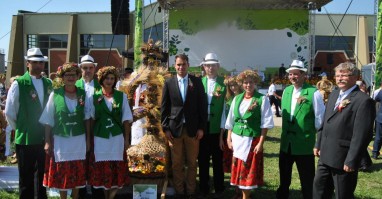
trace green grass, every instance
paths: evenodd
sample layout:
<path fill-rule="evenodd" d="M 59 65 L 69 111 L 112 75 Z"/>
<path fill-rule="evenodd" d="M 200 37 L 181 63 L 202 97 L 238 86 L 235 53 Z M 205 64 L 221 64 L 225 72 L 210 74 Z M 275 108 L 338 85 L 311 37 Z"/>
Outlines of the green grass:
<path fill-rule="evenodd" d="M 264 148 L 264 177 L 265 185 L 252 191 L 252 198 L 257 199 L 274 199 L 276 191 L 279 184 L 278 156 L 280 141 L 281 129 L 280 127 L 276 127 L 269 131 Z M 377 199 L 382 197 L 382 182 L 381 184 L 382 176 L 382 159 L 376 160 L 378 161 L 373 160 L 373 164 L 368 172 L 359 172 L 358 182 L 355 194 L 356 198 L 369 199 Z M 290 199 L 301 199 L 302 195 L 300 191 L 300 183 L 298 173 L 295 165 L 294 165 L 292 177 L 292 182 L 290 188 Z M 226 173 L 225 177 L 225 181 L 227 189 L 226 199 L 231 198 L 235 192 L 235 188 L 229 185 L 230 175 Z M 18 193 L 8 193 L 4 191 L 0 191 L 0 199 L 14 199 L 18 198 Z M 212 168 L 210 173 L 212 175 Z"/>

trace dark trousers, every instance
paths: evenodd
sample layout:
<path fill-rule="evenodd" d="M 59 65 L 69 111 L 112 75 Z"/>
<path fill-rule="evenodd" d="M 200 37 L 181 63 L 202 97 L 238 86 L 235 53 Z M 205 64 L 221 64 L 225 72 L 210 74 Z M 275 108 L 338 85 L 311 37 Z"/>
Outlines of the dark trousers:
<path fill-rule="evenodd" d="M 212 156 L 213 173 L 213 177 L 214 185 L 215 192 L 220 192 L 224 191 L 224 183 L 223 160 L 223 153 L 219 146 L 219 133 L 215 134 L 210 134 L 206 133 L 203 137 L 200 142 L 199 149 L 198 161 L 199 171 L 199 183 L 200 191 L 205 194 L 209 193 L 210 188 L 209 183 L 210 156 Z"/>
<path fill-rule="evenodd" d="M 354 199 L 354 192 L 356 188 L 357 183 L 358 171 L 350 172 L 348 173 L 342 170 L 333 168 L 326 165 L 319 160 L 316 173 L 314 180 L 313 197 L 315 199 L 323 199 L 332 198 L 333 193 L 335 188 L 336 199 Z"/>
<path fill-rule="evenodd" d="M 381 148 L 382 142 L 382 123 L 375 122 L 376 128 L 375 139 L 374 141 L 372 153 L 377 156 L 380 155 L 380 152 L 379 152 Z"/>
<path fill-rule="evenodd" d="M 280 185 L 278 189 L 276 194 L 278 199 L 285 199 L 289 198 L 289 189 L 291 182 L 292 174 L 292 170 L 294 162 L 296 162 L 297 168 L 299 174 L 302 191 L 303 197 L 304 199 L 308 199 L 312 198 L 313 181 L 315 173 L 314 155 L 291 155 L 289 151 L 289 153 L 280 152 L 279 157 L 279 165 Z"/>
<path fill-rule="evenodd" d="M 34 199 L 35 194 L 34 192 L 36 187 L 38 199 L 46 199 L 47 197 L 46 192 L 46 188 L 42 186 L 43 180 L 44 171 L 45 157 L 44 145 L 20 145 L 16 144 L 16 155 L 18 160 L 19 180 L 19 190 L 20 194 L 19 199 Z M 37 172 L 37 178 L 35 182 L 35 175 Z"/>
<path fill-rule="evenodd" d="M 279 110 L 280 106 L 279 101 L 274 95 L 270 95 L 269 98 L 271 107 L 273 104 L 275 105 L 276 113 L 277 116 L 280 116 Z"/>

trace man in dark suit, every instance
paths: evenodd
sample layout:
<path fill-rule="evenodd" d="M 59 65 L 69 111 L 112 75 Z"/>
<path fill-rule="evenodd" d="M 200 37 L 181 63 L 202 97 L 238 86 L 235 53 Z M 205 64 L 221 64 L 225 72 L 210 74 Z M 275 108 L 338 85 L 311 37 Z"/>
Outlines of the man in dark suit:
<path fill-rule="evenodd" d="M 366 94 L 360 91 L 356 83 L 360 73 L 358 69 L 351 63 L 347 62 L 339 65 L 335 68 L 335 77 L 336 83 L 339 89 L 332 92 L 329 97 L 324 118 L 324 122 L 317 135 L 317 139 L 313 154 L 320 157 L 314 181 L 313 198 L 331 198 L 334 188 L 337 199 L 342 198 L 347 199 L 354 198 L 354 192 L 357 184 L 358 170 L 361 160 L 368 145 L 372 137 L 373 124 L 375 116 L 375 108 L 373 100 Z"/>
<path fill-rule="evenodd" d="M 197 159 L 199 151 L 199 140 L 203 137 L 207 122 L 207 98 L 205 94 L 203 85 L 200 79 L 188 74 L 189 63 L 187 55 L 180 54 L 175 56 L 175 67 L 177 75 L 171 78 L 167 79 L 164 85 L 162 97 L 161 114 L 161 120 L 163 129 L 168 139 L 171 152 L 171 156 L 174 187 L 176 191 L 176 198 L 183 198 L 185 194 L 184 183 L 186 183 L 186 192 L 191 199 L 195 197 L 197 166 Z M 185 164 L 187 169 L 187 175 L 184 174 L 184 168 Z"/>

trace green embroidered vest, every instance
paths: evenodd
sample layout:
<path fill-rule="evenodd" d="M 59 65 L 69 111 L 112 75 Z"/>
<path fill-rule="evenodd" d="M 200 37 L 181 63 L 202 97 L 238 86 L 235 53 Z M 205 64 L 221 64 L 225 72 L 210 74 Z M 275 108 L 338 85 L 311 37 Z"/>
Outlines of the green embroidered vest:
<path fill-rule="evenodd" d="M 84 90 L 85 88 L 84 84 L 85 80 L 82 78 L 78 80 L 77 80 L 75 85 L 77 85 L 75 86 Z M 94 92 L 95 92 L 101 89 L 101 87 L 98 81 L 96 81 L 98 80 L 94 78 L 93 80 L 94 84 Z"/>
<path fill-rule="evenodd" d="M 24 75 L 16 79 L 18 83 L 19 89 L 19 110 L 17 116 L 16 126 L 15 133 L 15 143 L 21 145 L 28 145 L 43 144 L 45 135 L 45 127 L 38 121 L 47 103 L 49 96 L 52 91 L 52 85 L 51 81 L 46 78 L 42 77 L 44 97 L 43 106 L 41 106 L 38 95 L 37 91 L 34 86 L 31 77 L 27 71 Z"/>
<path fill-rule="evenodd" d="M 53 129 L 54 134 L 64 137 L 75 136 L 80 135 L 85 133 L 84 115 L 85 97 L 86 95 L 84 89 L 77 89 L 77 95 L 78 101 L 75 110 L 71 113 L 68 108 L 65 101 L 65 95 L 64 88 L 62 87 L 55 90 L 54 93 L 55 117 L 54 116 L 55 121 L 55 125 Z"/>
<path fill-rule="evenodd" d="M 245 92 L 242 93 L 236 96 L 235 104 L 233 104 L 234 106 L 234 123 L 233 130 L 232 132 L 238 135 L 246 136 L 251 137 L 257 137 L 261 135 L 261 109 L 263 96 L 262 94 L 255 91 L 255 92 L 252 98 L 250 107 L 243 116 L 240 116 L 239 109 L 240 105 L 243 100 L 245 93 Z M 253 106 L 252 105 L 255 103 L 257 105 Z M 251 107 L 252 106 L 251 110 L 249 110 Z"/>
<path fill-rule="evenodd" d="M 93 97 L 93 101 L 95 109 L 95 119 L 94 136 L 105 138 L 109 138 L 110 135 L 115 136 L 123 133 L 122 117 L 122 113 L 123 93 L 119 91 L 115 90 L 113 96 L 114 100 L 111 112 L 108 108 L 105 102 L 105 100 L 102 94 L 102 89 L 95 92 Z"/>
<path fill-rule="evenodd" d="M 226 88 L 224 84 L 224 78 L 218 76 L 216 79 L 216 82 L 214 90 L 214 94 L 212 97 L 210 105 L 209 129 L 209 134 L 215 134 L 220 133 L 221 127 L 221 118 L 225 104 L 224 105 L 224 100 L 226 93 Z M 203 77 L 202 80 L 204 87 L 205 92 L 207 93 L 208 89 L 207 88 L 208 84 L 207 83 L 207 77 Z M 208 102 L 208 97 L 206 94 L 207 100 Z"/>
<path fill-rule="evenodd" d="M 290 144 L 292 155 L 308 155 L 313 154 L 313 148 L 315 143 L 316 137 L 315 120 L 315 116 L 313 106 L 313 99 L 316 88 L 308 84 L 304 84 L 301 91 L 300 98 L 303 99 L 301 103 L 297 102 L 292 119 L 290 121 L 292 94 L 293 94 L 294 86 L 292 85 L 285 88 L 282 98 L 282 130 L 281 139 L 280 150 L 287 153 Z"/>

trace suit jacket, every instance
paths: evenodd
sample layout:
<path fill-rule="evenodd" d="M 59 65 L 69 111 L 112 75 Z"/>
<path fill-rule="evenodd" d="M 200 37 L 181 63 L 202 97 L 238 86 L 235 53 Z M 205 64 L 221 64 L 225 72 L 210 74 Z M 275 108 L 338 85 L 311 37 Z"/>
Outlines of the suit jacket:
<path fill-rule="evenodd" d="M 374 101 L 366 94 L 360 91 L 357 86 L 345 99 L 349 99 L 350 103 L 340 111 L 338 109 L 334 110 L 335 104 L 339 95 L 339 90 L 333 91 L 329 96 L 322 127 L 319 130 L 317 136 L 316 148 L 320 149 L 320 161 L 328 166 L 342 170 L 344 165 L 346 165 L 354 169 L 359 168 L 360 161 L 364 153 L 364 152 L 372 137 L 374 119 L 376 114 Z"/>
<path fill-rule="evenodd" d="M 184 125 L 187 129 L 188 135 L 191 137 L 195 137 L 197 130 L 202 129 L 205 133 L 207 122 L 207 97 L 205 93 L 203 85 L 200 79 L 196 77 L 189 74 L 188 77 L 188 85 L 186 94 L 186 98 L 184 104 L 183 102 L 179 88 L 177 76 L 172 77 L 166 80 L 164 86 L 162 95 L 161 114 L 161 121 L 163 130 L 170 130 L 174 137 L 180 137 L 182 130 Z M 185 119 L 185 123 L 183 123 L 183 115 Z"/>

